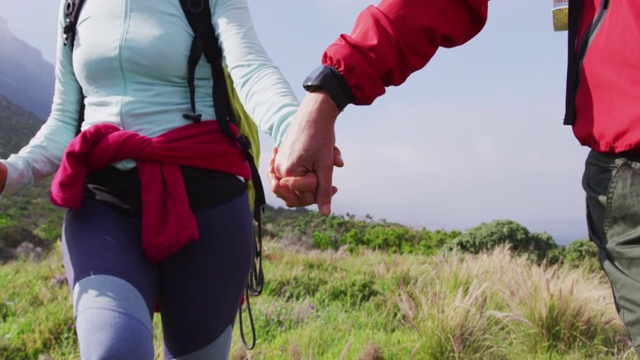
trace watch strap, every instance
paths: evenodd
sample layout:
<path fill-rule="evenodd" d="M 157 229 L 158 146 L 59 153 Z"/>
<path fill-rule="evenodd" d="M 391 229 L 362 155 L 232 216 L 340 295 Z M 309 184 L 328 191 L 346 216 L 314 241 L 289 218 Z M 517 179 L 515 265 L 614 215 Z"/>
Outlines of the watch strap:
<path fill-rule="evenodd" d="M 354 102 L 354 96 L 348 83 L 335 67 L 327 65 L 322 65 L 316 69 L 307 77 L 303 83 L 303 88 L 310 92 L 321 90 L 325 91 L 332 99 L 340 112 L 349 104 Z"/>

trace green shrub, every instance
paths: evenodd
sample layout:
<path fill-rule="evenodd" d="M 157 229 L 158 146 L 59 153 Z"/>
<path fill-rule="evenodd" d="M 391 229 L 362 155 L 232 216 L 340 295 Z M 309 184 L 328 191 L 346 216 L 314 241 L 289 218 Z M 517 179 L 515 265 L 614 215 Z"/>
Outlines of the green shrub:
<path fill-rule="evenodd" d="M 530 233 L 528 229 L 516 222 L 511 220 L 495 220 L 469 229 L 460 236 L 450 243 L 449 247 L 457 249 L 467 253 L 477 254 L 481 252 L 490 250 L 502 245 L 509 245 L 512 251 L 519 254 L 527 254 L 533 260 L 540 262 L 546 259 L 549 251 L 557 248 L 557 245 L 549 234 L 545 233 Z"/>
<path fill-rule="evenodd" d="M 3 215 L 0 219 L 0 248 L 15 248 L 22 243 L 26 241 L 31 242 L 34 240 L 34 237 L 30 230 L 27 229 L 16 220 Z"/>
<path fill-rule="evenodd" d="M 321 301 L 326 303 L 337 302 L 353 307 L 359 306 L 368 301 L 379 294 L 375 287 L 375 283 L 372 279 L 352 278 L 345 281 L 336 281 L 328 284 L 326 291 L 322 292 Z"/>
<path fill-rule="evenodd" d="M 426 229 L 423 229 L 418 243 L 416 246 L 416 253 L 426 255 L 432 255 L 444 247 L 445 247 L 457 238 L 462 234 L 459 230 L 453 230 L 448 232 L 443 230 L 430 231 Z"/>
<path fill-rule="evenodd" d="M 317 232 L 317 231 L 312 234 L 313 243 L 317 249 L 327 250 L 330 249 L 337 250 L 339 246 L 336 238 L 335 240 L 331 233 L 327 232 Z"/>
<path fill-rule="evenodd" d="M 601 272 L 601 266 L 598 260 L 598 247 L 588 238 L 579 240 L 575 241 L 566 246 L 563 256 L 564 264 L 571 267 L 582 267 L 589 271 L 596 272 Z"/>
<path fill-rule="evenodd" d="M 264 293 L 272 296 L 281 298 L 285 301 L 300 300 L 306 298 L 313 298 L 318 292 L 323 291 L 327 288 L 328 281 L 327 277 L 317 272 L 306 271 L 306 272 L 289 277 L 281 278 L 273 278 L 265 283 Z"/>
<path fill-rule="evenodd" d="M 368 228 L 365 237 L 370 248 L 377 249 L 388 249 L 398 253 L 402 253 L 403 244 L 407 244 L 403 247 L 407 250 L 411 248 L 417 241 L 417 235 L 415 231 L 410 231 L 407 227 L 395 225 L 391 225 L 387 226 L 383 225 L 375 225 Z"/>

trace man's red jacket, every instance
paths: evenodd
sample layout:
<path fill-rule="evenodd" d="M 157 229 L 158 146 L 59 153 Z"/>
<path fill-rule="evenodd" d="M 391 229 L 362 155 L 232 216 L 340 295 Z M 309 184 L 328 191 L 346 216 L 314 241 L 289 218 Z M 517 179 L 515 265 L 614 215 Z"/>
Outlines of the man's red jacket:
<path fill-rule="evenodd" d="M 617 1 L 609 6 L 609 0 L 570 0 L 569 65 L 567 76 L 567 112 L 564 123 L 571 125 L 579 142 L 597 151 L 618 153 L 629 149 L 640 153 L 640 100 L 640 3 L 631 0 Z M 342 34 L 323 54 L 322 63 L 337 68 L 350 86 L 357 105 L 368 105 L 385 92 L 385 87 L 403 83 L 409 75 L 425 66 L 439 47 L 453 47 L 466 43 L 482 29 L 487 19 L 488 0 L 382 0 L 378 6 L 369 6 L 360 14 L 350 35 Z"/>

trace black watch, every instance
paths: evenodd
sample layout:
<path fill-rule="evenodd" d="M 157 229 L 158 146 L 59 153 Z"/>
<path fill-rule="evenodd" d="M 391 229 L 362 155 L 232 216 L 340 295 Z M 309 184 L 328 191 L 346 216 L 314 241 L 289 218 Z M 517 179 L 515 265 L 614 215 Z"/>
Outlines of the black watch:
<path fill-rule="evenodd" d="M 303 88 L 307 91 L 311 92 L 321 90 L 326 91 L 336 105 L 340 113 L 346 106 L 354 101 L 354 96 L 347 82 L 337 70 L 331 66 L 324 66 L 324 65 L 315 69 L 303 82 Z"/>

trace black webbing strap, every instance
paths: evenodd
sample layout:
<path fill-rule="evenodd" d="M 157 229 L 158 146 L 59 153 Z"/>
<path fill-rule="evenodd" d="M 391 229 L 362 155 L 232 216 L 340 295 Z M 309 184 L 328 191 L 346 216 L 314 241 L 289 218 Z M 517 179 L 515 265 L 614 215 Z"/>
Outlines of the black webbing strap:
<path fill-rule="evenodd" d="M 195 95 L 195 69 L 201 57 L 203 52 L 202 47 L 202 42 L 194 40 L 192 43 L 188 60 L 188 84 L 192 114 L 183 114 L 183 117 L 194 122 L 201 122 L 201 114 L 197 114 L 196 110 Z"/>
<path fill-rule="evenodd" d="M 65 46 L 69 46 L 70 51 L 72 52 L 75 44 L 76 30 L 77 23 L 81 9 L 84 4 L 84 0 L 67 0 L 65 3 L 65 24 L 63 29 L 64 43 Z M 84 120 L 85 105 L 84 101 L 84 97 L 81 93 L 80 102 L 79 100 L 80 105 L 78 115 L 78 119 L 76 127 L 76 136 L 80 133 L 82 124 Z"/>
<path fill-rule="evenodd" d="M 222 50 L 219 44 L 212 22 L 210 5 L 208 0 L 180 0 L 180 4 L 194 33 L 194 38 L 188 63 L 188 76 L 192 114 L 184 114 L 184 118 L 200 121 L 200 114 L 197 114 L 195 103 L 195 69 L 200 58 L 203 53 L 211 67 L 213 82 L 212 94 L 214 101 L 215 116 L 222 132 L 239 142 L 244 151 L 246 159 L 250 165 L 255 193 L 253 215 L 254 219 L 257 223 L 257 230 L 253 265 L 250 272 L 244 300 L 246 304 L 252 333 L 252 340 L 250 344 L 246 341 L 242 321 L 242 306 L 239 311 L 240 334 L 245 345 L 249 350 L 255 347 L 256 337 L 249 297 L 259 295 L 263 289 L 264 281 L 264 274 L 262 266 L 262 238 L 261 217 L 266 201 L 259 173 L 250 149 L 252 145 L 245 135 L 235 136 L 230 128 L 230 124 L 238 124 L 230 102 L 222 60 Z"/>
<path fill-rule="evenodd" d="M 194 80 L 195 68 L 203 52 L 205 57 L 211 66 L 213 81 L 212 93 L 215 104 L 215 115 L 222 131 L 229 136 L 235 139 L 235 137 L 231 131 L 229 124 L 236 123 L 227 93 L 226 87 L 220 86 L 226 84 L 222 67 L 222 56 L 211 20 L 211 13 L 208 1 L 202 0 L 180 0 L 181 6 L 194 33 L 194 38 L 188 63 L 188 77 L 190 93 L 193 93 L 195 89 Z M 192 109 L 193 115 L 196 115 L 195 106 L 195 101 L 192 100 Z M 191 99 L 194 99 L 195 95 L 191 95 Z"/>
<path fill-rule="evenodd" d="M 564 125 L 573 125 L 575 121 L 575 101 L 577 89 L 577 84 L 579 72 L 578 57 L 579 48 L 577 42 L 579 24 L 579 20 L 582 4 L 582 0 L 572 0 L 569 2 L 568 37 L 568 51 L 567 74 L 566 84 L 565 107 L 565 112 Z"/>
<path fill-rule="evenodd" d="M 599 8 L 592 21 L 584 31 L 578 44 L 578 39 L 583 0 L 570 0 L 569 5 L 568 53 L 567 72 L 567 85 L 565 102 L 566 112 L 564 121 L 564 125 L 575 125 L 576 113 L 575 102 L 580 80 L 579 76 L 583 61 L 591 41 L 609 7 L 609 0 L 602 0 Z"/>
<path fill-rule="evenodd" d="M 188 77 L 192 114 L 184 114 L 184 118 L 199 117 L 195 108 L 195 87 L 194 83 L 195 69 L 202 53 L 211 66 L 213 81 L 212 95 L 215 102 L 215 115 L 221 129 L 226 135 L 237 140 L 245 152 L 246 158 L 250 164 L 256 193 L 255 205 L 256 209 L 261 208 L 267 203 L 257 167 L 250 151 L 252 145 L 247 137 L 242 135 L 236 137 L 232 132 L 229 123 L 237 124 L 227 91 L 226 80 L 222 63 L 222 51 L 218 42 L 211 20 L 211 12 L 208 1 L 202 0 L 179 0 L 188 21 L 194 32 L 194 38 L 188 63 Z M 254 216 L 255 220 L 259 221 L 259 212 L 255 212 Z"/>
<path fill-rule="evenodd" d="M 65 24 L 63 29 L 64 39 L 64 46 L 70 46 L 70 49 L 73 49 L 75 40 L 77 22 L 79 16 L 80 10 L 84 4 L 84 0 L 66 0 L 65 5 Z"/>

